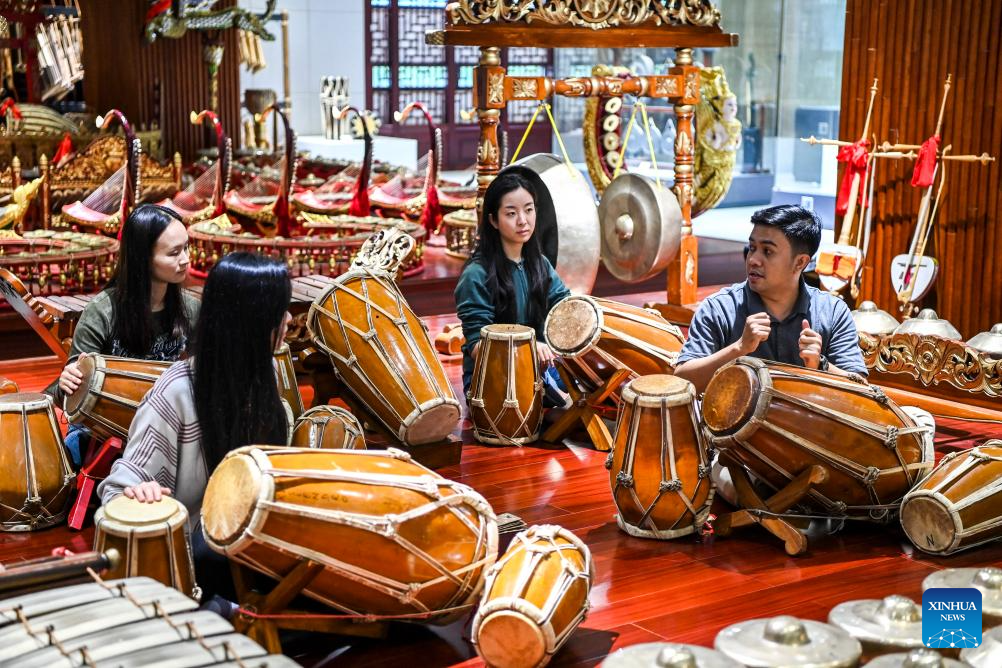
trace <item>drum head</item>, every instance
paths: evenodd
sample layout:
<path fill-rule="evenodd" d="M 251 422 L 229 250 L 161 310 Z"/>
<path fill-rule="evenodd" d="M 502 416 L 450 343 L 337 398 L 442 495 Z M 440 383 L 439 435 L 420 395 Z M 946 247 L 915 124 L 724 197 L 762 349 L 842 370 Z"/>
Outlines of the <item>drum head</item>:
<path fill-rule="evenodd" d="M 561 356 L 572 357 L 579 354 L 590 346 L 599 332 L 600 324 L 600 315 L 594 302 L 586 298 L 570 297 L 555 305 L 546 320 L 544 332 L 548 345 Z"/>
<path fill-rule="evenodd" d="M 127 525 L 140 525 L 161 523 L 165 522 L 179 513 L 181 506 L 176 500 L 168 496 L 162 497 L 161 501 L 153 503 L 146 503 L 121 495 L 104 505 L 104 515 L 109 519 Z"/>
<path fill-rule="evenodd" d="M 262 482 L 261 470 L 250 455 L 242 454 L 225 458 L 218 466 L 210 478 L 204 494 L 202 510 L 203 529 L 207 537 L 217 544 L 223 546 L 228 545 L 238 538 L 249 524 L 256 507 Z"/>
<path fill-rule="evenodd" d="M 721 436 L 734 433 L 750 419 L 754 413 L 760 389 L 758 377 L 753 368 L 740 364 L 732 364 L 718 371 L 711 379 L 705 391 L 702 403 L 702 415 L 707 427 L 714 435 Z"/>
<path fill-rule="evenodd" d="M 669 397 L 681 394 L 688 394 L 691 383 L 684 379 L 669 374 L 654 374 L 637 378 L 630 383 L 630 387 L 637 395 L 651 397 Z"/>
<path fill-rule="evenodd" d="M 524 615 L 514 611 L 500 611 L 485 618 L 479 627 L 477 646 L 480 654 L 489 666 L 505 667 L 528 666 L 539 666 L 546 662 L 546 641 L 538 625 Z"/>
<path fill-rule="evenodd" d="M 83 376 L 79 385 L 76 391 L 66 397 L 65 404 L 65 409 L 69 416 L 76 416 L 80 411 L 89 393 L 93 377 L 97 368 L 96 356 L 89 355 L 78 360 L 78 367 Z"/>
<path fill-rule="evenodd" d="M 26 405 L 30 408 L 34 408 L 33 404 L 39 407 L 46 403 L 51 404 L 51 398 L 47 395 L 43 393 L 27 392 L 17 392 L 19 393 L 0 394 L 0 406 L 16 405 L 20 407 Z"/>
<path fill-rule="evenodd" d="M 946 552 L 953 547 L 957 536 L 957 523 L 949 508 L 931 495 L 907 496 L 902 504 L 900 520 L 905 533 L 915 546 L 924 551 L 935 554 Z"/>
<path fill-rule="evenodd" d="M 604 191 L 599 208 L 599 218 L 602 231 L 602 259 L 605 266 L 618 280 L 631 283 L 647 280 L 662 271 L 678 254 L 681 242 L 682 213 L 675 195 L 667 186 L 660 186 L 650 178 L 636 174 L 624 173 L 617 177 Z"/>

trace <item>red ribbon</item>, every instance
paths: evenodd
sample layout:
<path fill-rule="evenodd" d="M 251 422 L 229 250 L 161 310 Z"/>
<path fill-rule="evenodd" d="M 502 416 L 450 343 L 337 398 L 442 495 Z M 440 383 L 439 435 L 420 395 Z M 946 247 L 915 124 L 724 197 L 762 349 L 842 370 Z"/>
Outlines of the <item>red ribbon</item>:
<path fill-rule="evenodd" d="M 840 147 L 837 156 L 837 161 L 847 163 L 840 186 L 835 209 L 837 215 L 845 215 L 848 210 L 851 186 L 854 176 L 859 175 L 860 179 L 857 197 L 860 207 L 867 207 L 868 203 L 864 186 L 868 172 L 869 154 L 867 148 L 870 143 L 866 140 L 860 140 L 850 145 Z"/>
<path fill-rule="evenodd" d="M 158 16 L 166 12 L 171 8 L 172 0 L 161 0 L 151 6 L 148 11 L 145 18 L 145 23 L 148 23 Z"/>
<path fill-rule="evenodd" d="M 937 161 L 938 150 L 941 139 L 939 135 L 933 135 L 924 142 L 920 148 L 912 176 L 911 185 L 917 188 L 927 188 L 933 184 Z"/>
<path fill-rule="evenodd" d="M 426 229 L 429 236 L 437 234 L 443 219 L 443 215 L 439 199 L 438 189 L 433 183 L 427 190 L 426 195 L 426 203 L 421 216 L 420 223 Z"/>
<path fill-rule="evenodd" d="M 9 109 L 16 120 L 21 120 L 23 117 L 13 98 L 6 98 L 0 105 L 0 116 L 5 115 L 8 109 Z"/>
<path fill-rule="evenodd" d="M 52 165 L 59 166 L 63 159 L 73 153 L 73 145 L 71 136 L 69 132 L 66 132 L 59 144 L 56 152 L 52 159 Z"/>

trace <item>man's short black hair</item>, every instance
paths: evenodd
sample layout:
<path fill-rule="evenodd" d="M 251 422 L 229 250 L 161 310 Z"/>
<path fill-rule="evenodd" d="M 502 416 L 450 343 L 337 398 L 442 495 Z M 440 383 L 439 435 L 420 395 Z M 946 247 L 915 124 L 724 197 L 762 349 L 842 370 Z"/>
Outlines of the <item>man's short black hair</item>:
<path fill-rule="evenodd" d="M 791 205 L 779 205 L 759 210 L 751 216 L 751 224 L 756 225 L 766 225 L 779 228 L 790 243 L 794 254 L 804 253 L 812 258 L 818 250 L 820 245 L 822 228 L 820 219 L 816 213 L 799 206 Z"/>

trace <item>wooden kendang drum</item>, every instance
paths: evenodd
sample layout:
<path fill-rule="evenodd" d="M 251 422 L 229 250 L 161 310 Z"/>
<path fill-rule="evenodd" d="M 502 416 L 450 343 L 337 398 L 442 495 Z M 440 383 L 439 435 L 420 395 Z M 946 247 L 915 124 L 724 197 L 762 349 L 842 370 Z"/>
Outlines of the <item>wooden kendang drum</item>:
<path fill-rule="evenodd" d="M 474 617 L 471 636 L 478 654 L 491 666 L 499 668 L 536 668 L 545 665 L 584 619 L 588 609 L 588 598 L 594 576 L 594 567 L 588 547 L 572 533 L 561 527 L 553 525 L 532 526 L 516 535 L 504 556 L 489 570 L 481 603 Z"/>
<path fill-rule="evenodd" d="M 145 503 L 123 496 L 117 497 L 97 510 L 95 514 L 94 551 L 103 551 L 110 548 L 117 549 L 122 558 L 117 567 L 109 571 L 108 577 L 124 577 L 147 576 L 196 599 L 201 599 L 201 589 L 196 585 L 194 567 L 188 530 L 188 513 L 183 504 L 168 496 L 155 503 Z"/>
<path fill-rule="evenodd" d="M 355 416 L 347 410 L 338 406 L 322 405 L 309 409 L 298 418 L 293 429 L 290 446 L 300 448 L 339 449 L 365 450 L 366 446 L 363 428 Z"/>
<path fill-rule="evenodd" d="M 0 486 L 0 531 L 30 531 L 45 528 L 64 521 L 74 475 L 64 446 L 51 398 L 42 393 L 11 393 L 0 395 L 0 470 L 3 482 Z"/>
<path fill-rule="evenodd" d="M 897 510 L 901 497 L 932 467 L 932 460 L 924 461 L 922 436 L 927 427 L 919 426 L 877 387 L 847 377 L 744 356 L 714 373 L 702 400 L 702 415 L 710 436 L 709 444 L 721 448 L 769 485 L 779 490 L 812 465 L 821 465 L 828 473 L 827 480 L 814 486 L 806 498 L 812 505 L 831 515 L 884 521 Z"/>
<path fill-rule="evenodd" d="M 625 385 L 622 394 L 622 408 L 618 421 L 613 449 L 608 459 L 613 498 L 618 510 L 616 518 L 619 527 L 632 536 L 665 539 L 675 538 L 693 533 L 706 521 L 713 497 L 708 458 L 695 410 L 695 388 L 689 381 L 669 375 L 652 375 L 638 378 Z"/>
<path fill-rule="evenodd" d="M 69 422 L 84 424 L 101 438 L 119 437 L 125 440 L 142 399 L 172 362 L 151 361 L 92 354 L 79 360 L 79 368 L 83 375 L 80 385 L 74 393 L 66 397 L 64 407 Z"/>
<path fill-rule="evenodd" d="M 598 387 L 619 369 L 628 369 L 636 376 L 671 373 L 684 341 L 681 330 L 653 311 L 609 300 L 583 296 L 572 296 L 563 300 L 552 308 L 545 322 L 544 331 L 547 342 L 575 378 L 590 388 Z"/>
<path fill-rule="evenodd" d="M 209 546 L 234 561 L 276 578 L 284 577 L 304 559 L 323 566 L 323 570 L 302 590 L 307 596 L 352 614 L 392 615 L 415 614 L 429 621 L 446 623 L 464 612 L 480 591 L 485 573 L 497 557 L 497 524 L 489 503 L 469 487 L 446 479 L 410 460 L 410 456 L 399 450 L 359 451 L 250 447 L 229 452 L 210 478 L 202 506 L 203 531 Z"/>
<path fill-rule="evenodd" d="M 494 324 L 482 327 L 479 353 L 475 365 L 467 398 L 476 440 L 488 443 L 506 445 L 521 445 L 538 440 L 542 413 L 542 385 L 537 354 L 535 333 L 532 328 L 522 325 Z"/>
<path fill-rule="evenodd" d="M 907 536 L 918 549 L 932 554 L 946 555 L 997 540 L 1002 538 L 1002 440 L 995 439 L 965 451 L 954 452 L 944 457 L 935 469 L 904 497 L 901 507 L 901 523 Z"/>
<path fill-rule="evenodd" d="M 353 269 L 337 278 L 333 286 L 311 305 L 306 324 L 315 344 L 330 356 L 336 373 L 361 404 L 371 411 L 390 432 L 407 446 L 443 441 L 459 422 L 460 407 L 441 362 L 421 321 L 412 311 L 393 279 L 397 268 L 413 247 L 414 239 L 398 230 L 379 232 L 368 240 L 354 262 Z"/>
<path fill-rule="evenodd" d="M 294 418 L 299 418 L 303 413 L 304 407 L 298 384 L 291 351 L 287 343 L 283 342 L 274 353 L 274 361 L 280 397 L 288 403 Z"/>

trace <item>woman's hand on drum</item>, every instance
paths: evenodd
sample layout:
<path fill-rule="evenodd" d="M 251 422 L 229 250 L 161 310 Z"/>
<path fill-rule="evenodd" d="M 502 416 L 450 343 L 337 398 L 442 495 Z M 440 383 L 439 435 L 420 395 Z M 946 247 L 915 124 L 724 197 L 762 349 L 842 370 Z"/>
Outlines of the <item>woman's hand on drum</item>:
<path fill-rule="evenodd" d="M 171 490 L 154 481 L 147 481 L 133 487 L 125 487 L 123 491 L 126 497 L 131 498 L 144 503 L 150 503 L 159 502 L 163 496 L 167 496 L 171 495 Z"/>
<path fill-rule="evenodd" d="M 87 357 L 87 353 L 82 353 L 75 361 L 66 365 L 61 373 L 58 384 L 63 393 L 67 395 L 73 394 L 79 387 L 83 379 L 83 374 L 79 368 L 79 361 Z"/>
<path fill-rule="evenodd" d="M 547 344 L 540 342 L 536 342 L 536 351 L 540 366 L 544 368 L 553 364 L 555 360 L 555 355 Z"/>

